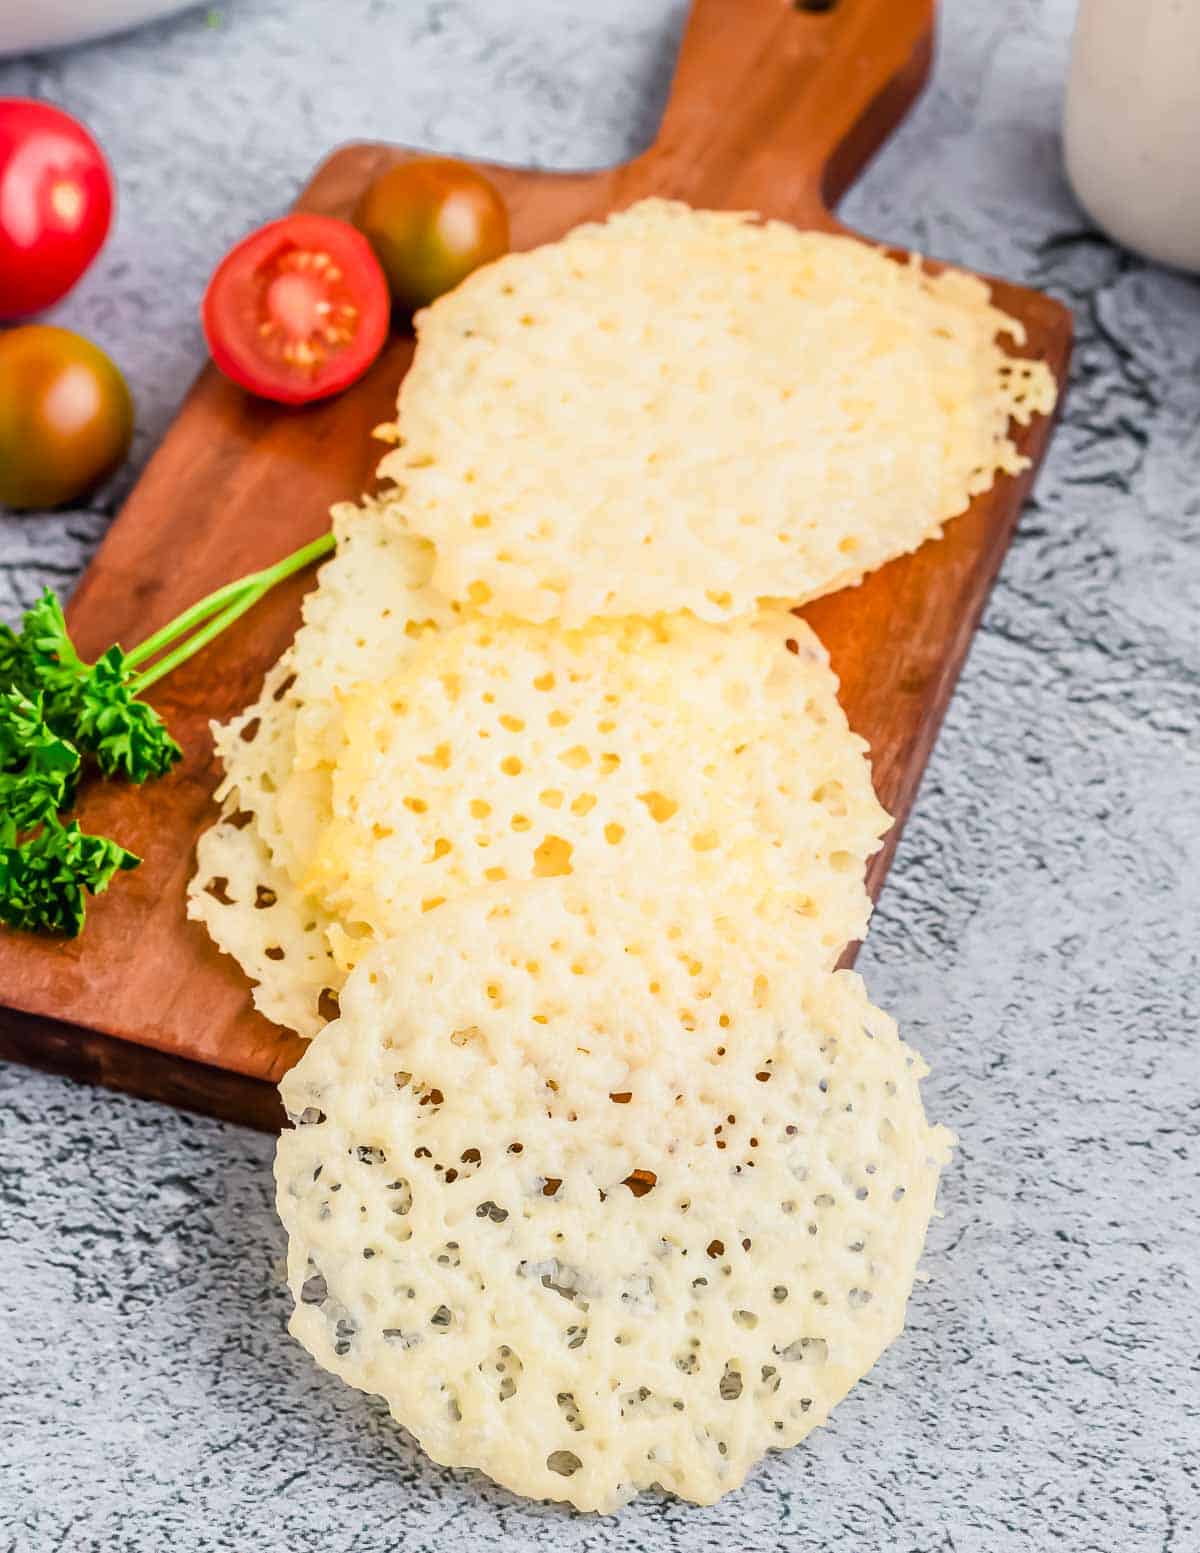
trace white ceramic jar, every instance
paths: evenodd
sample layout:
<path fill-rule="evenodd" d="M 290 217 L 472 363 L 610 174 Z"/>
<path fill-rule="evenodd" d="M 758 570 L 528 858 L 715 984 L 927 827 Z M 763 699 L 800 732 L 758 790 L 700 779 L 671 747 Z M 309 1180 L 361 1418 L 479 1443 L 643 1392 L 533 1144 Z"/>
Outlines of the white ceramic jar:
<path fill-rule="evenodd" d="M 1119 242 L 1153 259 L 1185 269 L 1200 270 L 1200 0 L 1081 0 L 1068 84 L 1064 130 L 1066 166 L 1077 197 L 1091 216 Z"/>

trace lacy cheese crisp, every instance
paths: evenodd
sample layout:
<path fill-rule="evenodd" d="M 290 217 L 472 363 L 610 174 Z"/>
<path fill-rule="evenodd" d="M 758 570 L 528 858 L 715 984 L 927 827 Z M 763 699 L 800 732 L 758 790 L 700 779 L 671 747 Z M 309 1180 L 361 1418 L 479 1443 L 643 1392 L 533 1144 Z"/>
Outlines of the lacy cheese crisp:
<path fill-rule="evenodd" d="M 349 932 L 334 936 L 334 949 L 348 966 L 372 937 L 388 937 L 414 917 L 487 882 L 594 873 L 696 885 L 717 900 L 737 892 L 753 900 L 770 886 L 792 905 L 794 934 L 827 968 L 865 928 L 871 905 L 864 886 L 865 865 L 889 823 L 873 792 L 865 744 L 849 731 L 824 650 L 809 628 L 778 607 L 720 627 L 687 615 L 596 623 L 578 631 L 477 617 L 420 638 L 387 681 L 366 685 L 345 703 L 341 748 L 331 772 L 331 821 L 320 838 L 304 885 Z"/>
<path fill-rule="evenodd" d="M 807 974 L 771 911 L 669 891 L 632 892 L 611 881 L 548 879 L 474 892 L 377 947 L 357 967 L 342 994 L 342 1012 L 280 1086 L 295 1127 L 279 1139 L 278 1208 L 288 1232 L 293 1332 L 323 1367 L 378 1395 L 438 1462 L 480 1468 L 512 1490 L 606 1512 L 652 1484 L 703 1504 L 736 1487 L 766 1450 L 794 1445 L 818 1424 L 899 1333 L 951 1137 L 925 1120 L 917 1084 L 925 1069 L 851 973 Z"/>
<path fill-rule="evenodd" d="M 1023 344 L 1023 326 L 993 305 L 985 282 L 952 269 L 935 275 L 856 240 L 653 199 L 547 246 L 488 264 L 417 317 L 418 350 L 400 394 L 397 446 L 380 468 L 394 484 L 394 520 L 436 544 L 435 585 L 446 597 L 495 614 L 576 626 L 594 617 L 682 610 L 713 620 L 744 613 L 765 597 L 798 603 L 858 581 L 870 570 L 932 538 L 1000 473 L 1024 468 L 1009 429 L 1054 406 L 1055 382 L 1046 364 L 1008 354 L 1000 342 Z"/>
<path fill-rule="evenodd" d="M 862 878 L 889 820 L 874 797 L 864 743 L 848 730 L 825 654 L 811 630 L 780 608 L 722 628 L 687 616 L 604 622 L 576 632 L 457 613 L 424 584 L 429 547 L 393 532 L 369 509 L 339 513 L 340 547 L 305 606 L 305 622 L 291 650 L 269 674 L 258 701 L 215 733 L 225 772 L 222 819 L 201 840 L 188 909 L 253 978 L 259 1010 L 305 1035 L 321 1027 L 322 994 L 334 993 L 368 942 L 469 888 L 503 880 L 595 871 L 692 880 L 718 892 L 776 889 L 792 903 L 794 932 L 828 966 L 865 928 L 871 907 Z"/>
<path fill-rule="evenodd" d="M 255 984 L 255 1005 L 269 1018 L 304 1035 L 314 1034 L 328 1018 L 329 999 L 345 979 L 328 946 L 335 919 L 302 887 L 317 840 L 330 819 L 331 752 L 339 746 L 343 699 L 365 680 L 388 675 L 421 637 L 458 617 L 426 584 L 433 560 L 427 544 L 389 529 L 370 502 L 334 510 L 337 551 L 321 570 L 318 587 L 304 600 L 304 622 L 291 648 L 269 672 L 257 701 L 213 734 L 226 773 L 217 794 L 222 816 L 200 839 L 188 904 L 189 915 L 204 924 L 219 948 L 235 958 Z"/>

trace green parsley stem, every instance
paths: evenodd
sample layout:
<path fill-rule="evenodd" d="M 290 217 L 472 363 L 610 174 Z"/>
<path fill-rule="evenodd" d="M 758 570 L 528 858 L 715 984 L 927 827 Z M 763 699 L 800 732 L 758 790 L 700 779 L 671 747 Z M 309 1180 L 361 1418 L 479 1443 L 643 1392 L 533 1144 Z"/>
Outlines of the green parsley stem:
<path fill-rule="evenodd" d="M 150 658 L 221 610 L 230 601 L 242 595 L 256 581 L 255 577 L 238 579 L 216 590 L 189 608 L 125 655 L 126 667 L 134 667 Z"/>
<path fill-rule="evenodd" d="M 131 685 L 134 694 L 139 694 L 200 650 L 255 604 L 278 583 L 332 551 L 336 542 L 332 533 L 326 533 L 272 566 L 226 585 L 202 599 L 128 654 L 125 661 L 129 667 L 143 662 L 183 636 L 185 640 L 136 678 Z"/>

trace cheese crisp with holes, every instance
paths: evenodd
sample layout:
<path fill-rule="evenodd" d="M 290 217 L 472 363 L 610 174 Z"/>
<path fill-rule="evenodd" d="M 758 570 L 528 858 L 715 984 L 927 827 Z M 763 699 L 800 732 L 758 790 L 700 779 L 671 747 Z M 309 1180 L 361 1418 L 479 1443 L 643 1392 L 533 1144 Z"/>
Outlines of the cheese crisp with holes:
<path fill-rule="evenodd" d="M 395 518 L 436 543 L 435 585 L 445 595 L 491 612 L 576 625 L 596 616 L 689 610 L 711 620 L 743 613 L 764 597 L 802 602 L 859 580 L 870 570 L 932 538 L 998 475 L 1025 467 L 1008 430 L 1052 409 L 1056 384 L 1045 363 L 1008 355 L 999 343 L 1023 344 L 1022 325 L 996 308 L 983 281 L 952 270 L 934 276 L 856 240 L 652 199 L 532 252 L 513 254 L 483 268 L 416 318 L 419 347 L 400 394 L 397 446 L 380 468 L 395 485 Z"/>
<path fill-rule="evenodd" d="M 951 1136 L 925 1120 L 917 1083 L 925 1069 L 851 973 L 805 975 L 772 913 L 658 889 L 640 896 L 592 881 L 553 879 L 483 891 L 461 899 L 365 957 L 342 992 L 342 1012 L 280 1086 L 295 1127 L 277 1145 L 278 1207 L 288 1232 L 293 1333 L 323 1366 L 385 1401 L 436 1461 L 481 1469 L 512 1490 L 606 1512 L 653 1484 L 703 1504 L 738 1486 L 766 1450 L 792 1446 L 820 1423 L 900 1331 Z"/>
<path fill-rule="evenodd" d="M 388 676 L 421 636 L 455 619 L 455 614 L 427 585 L 433 557 L 427 544 L 391 530 L 370 502 L 361 507 L 341 506 L 333 514 L 338 550 L 321 570 L 318 587 L 305 598 L 303 624 L 291 649 L 268 674 L 258 701 L 213 734 L 226 774 L 217 795 L 222 804 L 221 818 L 200 838 L 188 905 L 189 915 L 204 924 L 217 946 L 235 958 L 255 984 L 255 1005 L 270 1019 L 309 1036 L 328 1019 L 328 994 L 335 993 L 344 976 L 331 954 L 328 941 L 335 919 L 302 888 L 317 838 L 329 820 L 330 752 L 338 747 L 343 699 L 365 680 Z"/>
<path fill-rule="evenodd" d="M 584 630 L 476 618 L 419 640 L 387 683 L 365 686 L 345 706 L 342 749 L 332 773 L 332 820 L 320 840 L 305 887 L 349 932 L 333 934 L 334 950 L 349 966 L 365 946 L 355 933 L 385 937 L 479 884 L 569 874 L 610 874 L 706 888 L 715 903 L 736 892 L 752 900 L 771 887 L 791 905 L 794 941 L 810 947 L 814 964 L 828 967 L 865 928 L 870 908 L 863 871 L 889 821 L 873 795 L 865 745 L 848 730 L 825 653 L 810 629 L 776 607 L 744 621 L 715 626 L 688 615 L 595 623 Z"/>

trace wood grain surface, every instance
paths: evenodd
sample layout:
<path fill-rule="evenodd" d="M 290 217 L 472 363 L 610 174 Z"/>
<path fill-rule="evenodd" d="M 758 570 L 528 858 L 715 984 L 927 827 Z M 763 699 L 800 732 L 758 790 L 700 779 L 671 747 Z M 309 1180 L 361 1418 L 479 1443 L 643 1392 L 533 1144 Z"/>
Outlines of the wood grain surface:
<path fill-rule="evenodd" d="M 245 977 L 184 914 L 196 836 L 216 815 L 211 796 L 219 775 L 207 726 L 253 700 L 265 671 L 291 639 L 311 573 L 283 586 L 219 640 L 155 688 L 152 698 L 187 753 L 171 776 L 144 790 L 96 781 L 86 787 L 79 806 L 84 828 L 115 836 L 146 860 L 91 906 L 85 935 L 71 943 L 0 932 L 0 1055 L 263 1127 L 281 1118 L 273 1087 L 304 1045 L 254 1012 Z M 840 0 L 828 11 L 785 0 L 695 0 L 661 131 L 649 151 L 619 168 L 572 176 L 487 167 L 509 204 L 515 248 L 528 248 L 651 193 L 680 198 L 699 206 L 747 209 L 830 230 L 842 230 L 830 207 L 903 114 L 923 83 L 933 48 L 933 0 Z M 203 372 L 78 588 L 67 614 L 82 653 L 92 657 L 115 639 L 132 646 L 208 590 L 287 553 L 327 528 L 329 504 L 369 489 L 380 450 L 369 431 L 390 416 L 413 343 L 398 333 L 364 381 L 336 400 L 293 412 L 251 399 L 210 369 Z M 870 742 L 877 789 L 897 821 L 870 871 L 874 894 L 882 882 L 976 625 L 1032 479 L 1003 478 L 936 542 L 803 611 L 831 651 L 850 724 Z M 409 153 L 383 145 L 352 145 L 333 153 L 304 192 L 299 207 L 345 216 L 370 178 Z M 1063 381 L 1072 337 L 1068 310 L 1045 296 L 996 280 L 995 299 L 1028 328 L 1027 353 L 1044 357 Z M 1037 466 L 1050 432 L 1040 418 L 1016 440 Z"/>

